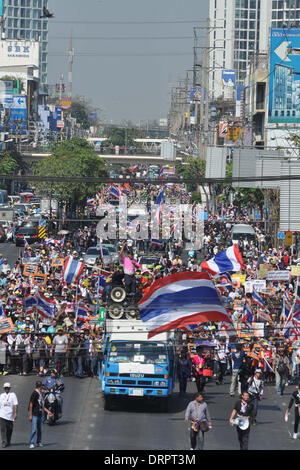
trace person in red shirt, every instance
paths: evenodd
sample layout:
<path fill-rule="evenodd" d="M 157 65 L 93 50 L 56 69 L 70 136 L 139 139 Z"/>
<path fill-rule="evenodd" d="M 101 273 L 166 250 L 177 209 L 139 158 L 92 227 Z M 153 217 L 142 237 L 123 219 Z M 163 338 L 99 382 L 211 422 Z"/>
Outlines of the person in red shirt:
<path fill-rule="evenodd" d="M 283 261 L 286 267 L 290 266 L 289 265 L 289 259 L 290 259 L 287 250 L 284 254 L 283 259 Z"/>
<path fill-rule="evenodd" d="M 195 355 L 192 359 L 193 369 L 193 373 L 196 380 L 197 391 L 201 393 L 203 391 L 205 384 L 205 378 L 203 375 L 203 370 L 205 362 L 205 360 L 202 353 L 200 349 L 197 349 L 197 355 Z"/>

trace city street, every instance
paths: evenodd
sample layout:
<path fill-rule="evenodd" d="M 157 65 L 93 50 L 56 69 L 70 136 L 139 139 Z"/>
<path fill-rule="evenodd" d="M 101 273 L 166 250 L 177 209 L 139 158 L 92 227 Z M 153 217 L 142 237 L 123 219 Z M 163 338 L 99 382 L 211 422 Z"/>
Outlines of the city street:
<path fill-rule="evenodd" d="M 181 398 L 176 391 L 171 400 L 169 413 L 161 413 L 155 403 L 128 401 L 120 402 L 113 411 L 104 411 L 102 395 L 98 380 L 89 378 L 82 379 L 64 378 L 65 388 L 63 418 L 54 426 L 43 425 L 43 441 L 45 450 L 147 450 L 171 450 L 175 451 L 188 450 L 190 446 L 188 436 L 187 425 L 184 421 L 184 412 L 189 401 L 193 399 L 196 388 L 195 383 L 189 383 L 187 397 Z M 266 386 L 264 397 L 259 407 L 257 425 L 250 430 L 249 450 L 299 450 L 299 440 L 292 440 L 293 409 L 288 423 L 284 423 L 284 412 L 294 387 L 288 386 L 283 396 L 276 396 L 274 386 Z M 204 394 L 212 419 L 213 428 L 205 437 L 205 450 L 235 450 L 239 449 L 235 427 L 231 428 L 228 421 L 235 400 L 228 395 L 230 377 L 226 376 L 226 385 L 218 386 L 213 383 L 208 384 Z M 23 450 L 28 448 L 30 428 L 27 411 L 29 398 L 37 379 L 34 375 L 26 377 L 8 376 L 4 380 L 9 380 L 19 399 L 19 415 L 15 424 L 11 449 Z M 0 388 L 4 381 L 1 377 Z"/>

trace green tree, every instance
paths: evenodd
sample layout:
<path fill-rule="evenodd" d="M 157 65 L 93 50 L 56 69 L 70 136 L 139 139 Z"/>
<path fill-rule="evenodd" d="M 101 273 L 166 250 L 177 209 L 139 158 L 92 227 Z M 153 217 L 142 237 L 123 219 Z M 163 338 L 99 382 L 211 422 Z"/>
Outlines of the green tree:
<path fill-rule="evenodd" d="M 132 128 L 112 127 L 113 128 L 108 128 L 106 132 L 106 136 L 108 139 L 108 144 L 123 146 L 126 145 L 127 147 L 132 145 L 136 145 L 135 140 L 137 138 L 142 137 L 142 132 L 137 129 L 133 127 Z"/>
<path fill-rule="evenodd" d="M 205 177 L 206 161 L 191 157 L 187 157 L 186 161 L 183 163 L 176 163 L 176 174 L 185 178 L 199 179 L 199 183 L 190 183 L 186 184 L 188 192 L 192 192 L 192 202 L 201 202 L 201 195 L 199 189 L 201 185 L 207 198 L 206 190 L 200 181 Z"/>
<path fill-rule="evenodd" d="M 85 105 L 79 102 L 73 102 L 72 105 L 67 114 L 71 114 L 71 117 L 76 118 L 78 124 L 79 123 L 83 129 L 88 129 L 91 125 L 89 120 L 88 117 L 88 111 Z"/>
<path fill-rule="evenodd" d="M 84 139 L 75 138 L 59 144 L 54 147 L 52 155 L 38 162 L 33 171 L 35 176 L 54 176 L 58 177 L 62 176 L 79 177 L 101 177 L 108 176 L 104 160 L 99 157 L 94 151 L 92 146 Z M 94 196 L 98 185 L 90 183 L 78 183 L 74 182 L 52 183 L 44 183 L 42 182 L 35 185 L 42 191 L 49 193 L 49 188 L 52 194 L 57 194 L 56 198 L 63 202 L 70 203 L 75 207 L 82 206 L 86 203 L 86 198 Z"/>

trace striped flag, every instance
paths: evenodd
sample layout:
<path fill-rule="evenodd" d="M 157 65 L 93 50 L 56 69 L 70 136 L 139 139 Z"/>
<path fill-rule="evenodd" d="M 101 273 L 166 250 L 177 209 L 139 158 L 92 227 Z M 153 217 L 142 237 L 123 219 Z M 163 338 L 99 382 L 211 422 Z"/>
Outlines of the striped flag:
<path fill-rule="evenodd" d="M 163 242 L 157 239 L 151 239 L 151 244 L 155 246 L 157 246 L 161 248 L 163 246 Z"/>
<path fill-rule="evenodd" d="M 84 263 L 79 261 L 75 259 L 71 256 L 67 257 L 64 263 L 63 274 L 63 281 L 68 284 L 74 283 L 78 283 L 80 277 L 84 268 Z"/>
<path fill-rule="evenodd" d="M 209 260 L 201 263 L 201 268 L 206 271 L 210 272 L 214 276 L 217 274 L 234 271 L 236 272 L 240 271 L 244 267 L 243 262 L 242 256 L 237 245 L 236 244 L 224 250 L 220 251 L 216 256 Z"/>
<path fill-rule="evenodd" d="M 213 282 L 207 273 L 202 273 L 187 271 L 185 272 L 175 273 L 154 282 L 151 286 L 147 288 L 142 299 L 139 302 L 140 316 L 149 331 L 148 338 L 162 332 L 171 330 L 195 323 L 201 323 L 209 321 L 230 321 L 228 313 L 224 307 L 218 294 Z"/>
<path fill-rule="evenodd" d="M 253 315 L 250 307 L 246 301 L 245 301 L 242 313 L 242 323 L 243 323 L 249 328 L 251 328 L 253 321 Z"/>
<path fill-rule="evenodd" d="M 49 319 L 53 318 L 55 315 L 55 310 L 56 304 L 55 300 L 45 297 L 43 293 L 40 290 L 37 295 L 37 313 L 43 317 Z"/>
<path fill-rule="evenodd" d="M 260 307 L 263 308 L 265 307 L 264 303 L 262 299 L 256 291 L 254 287 L 253 286 L 252 299 L 253 303 L 254 303 Z"/>
<path fill-rule="evenodd" d="M 35 296 L 29 295 L 25 295 L 25 311 L 27 315 L 34 313 L 37 305 L 37 299 Z"/>
<path fill-rule="evenodd" d="M 88 315 L 88 311 L 89 311 L 88 307 L 83 304 L 79 304 L 78 306 L 77 313 L 77 322 L 82 322 L 87 321 L 89 317 Z"/>

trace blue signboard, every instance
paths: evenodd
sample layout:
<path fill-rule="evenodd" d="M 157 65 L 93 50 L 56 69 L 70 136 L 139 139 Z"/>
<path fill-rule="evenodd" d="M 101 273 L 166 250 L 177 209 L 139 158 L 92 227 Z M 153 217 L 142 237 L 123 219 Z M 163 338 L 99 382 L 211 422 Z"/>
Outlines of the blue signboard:
<path fill-rule="evenodd" d="M 279 240 L 283 239 L 281 240 L 285 239 L 285 235 L 284 232 L 278 232 L 277 237 Z"/>
<path fill-rule="evenodd" d="M 12 95 L 12 103 L 10 109 L 10 127 L 12 134 L 27 134 L 27 95 Z"/>
<path fill-rule="evenodd" d="M 192 104 L 196 102 L 201 102 L 202 92 L 201 87 L 197 87 L 197 88 L 194 87 L 190 89 L 190 103 Z M 204 88 L 204 104 L 206 101 L 206 91 Z"/>
<path fill-rule="evenodd" d="M 290 29 L 286 28 L 281 29 L 277 28 L 271 29 L 270 52 L 270 67 L 269 90 L 269 104 L 268 119 L 269 123 L 300 123 L 300 30 L 295 28 Z"/>
<path fill-rule="evenodd" d="M 236 83 L 236 71 L 234 70 L 222 70 L 222 84 L 223 86 L 234 87 Z"/>
<path fill-rule="evenodd" d="M 3 16 L 3 0 L 0 0 L 0 16 Z"/>

